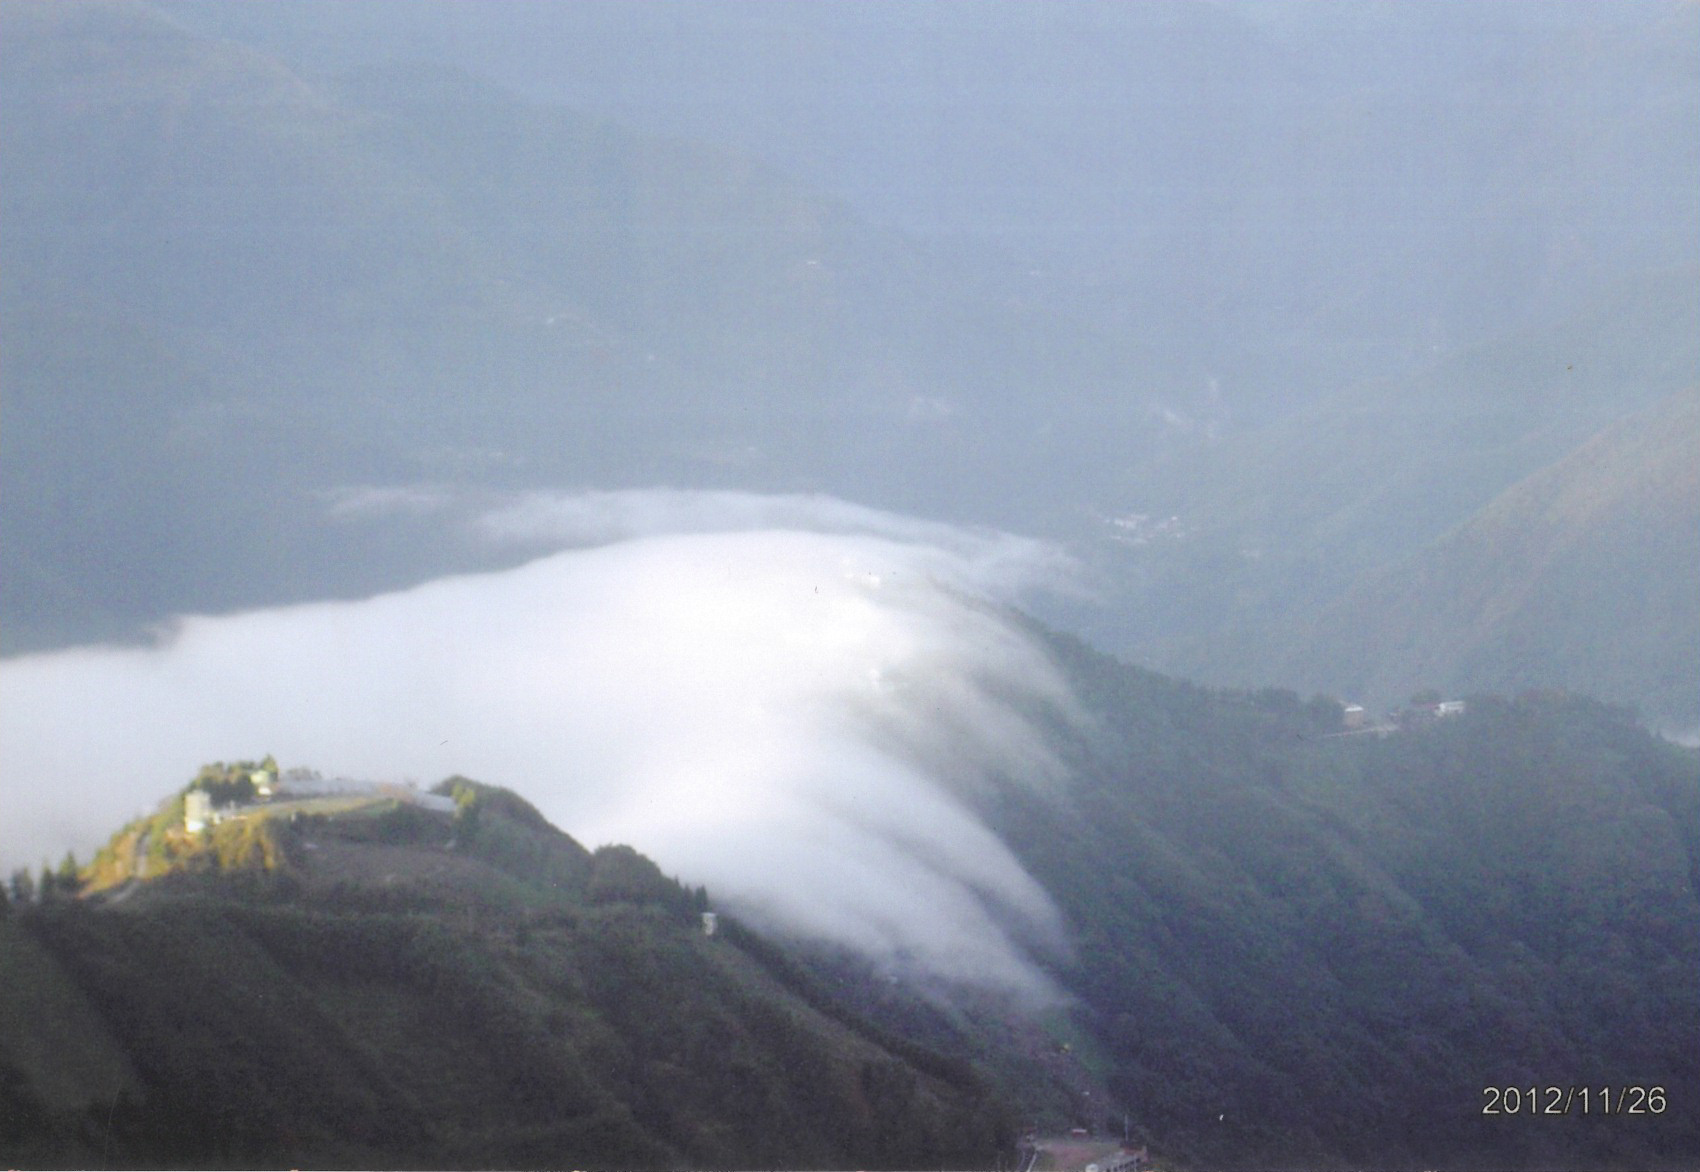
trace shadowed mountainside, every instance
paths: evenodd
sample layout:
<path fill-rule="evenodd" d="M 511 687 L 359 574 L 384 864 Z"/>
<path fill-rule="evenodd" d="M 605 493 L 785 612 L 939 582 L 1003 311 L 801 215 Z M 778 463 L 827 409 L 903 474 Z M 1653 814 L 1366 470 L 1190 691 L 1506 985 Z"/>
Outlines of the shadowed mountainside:
<path fill-rule="evenodd" d="M 1113 1095 L 1177 1162 L 1196 1167 L 1687 1167 L 1700 1155 L 1700 1129 L 1674 1105 L 1700 1078 L 1692 1044 L 1700 1027 L 1700 755 L 1654 738 L 1621 710 L 1554 693 L 1470 698 L 1467 712 L 1385 735 L 1343 730 L 1339 704 L 1280 691 L 1214 692 L 1137 670 L 1065 639 L 1054 643 L 1092 722 L 1069 758 L 1074 781 L 1058 802 L 1010 791 L 986 816 L 1072 921 L 1078 965 L 1064 974 Z M 1662 1116 L 1495 1119 L 1482 1113 L 1486 1086 L 1649 1082 L 1673 1093 Z M 1114 1109 L 1092 1123 L 1115 1129 Z"/>
<path fill-rule="evenodd" d="M 200 838 L 182 833 L 183 797 L 119 836 L 90 872 L 105 879 L 142 832 L 157 875 L 77 899 L 59 892 L 0 921 L 0 1154 L 25 1166 L 253 1166 L 988 1167 L 1011 1142 L 1007 1109 L 970 1070 L 837 1008 L 801 970 L 728 919 L 711 938 L 700 927 L 705 895 L 680 886 L 627 846 L 586 851 L 510 793 L 454 781 L 459 808 L 453 819 L 390 801 L 361 811 L 225 821 Z"/>
<path fill-rule="evenodd" d="M 1700 1134 L 1680 1105 L 1699 1090 L 1700 756 L 1656 739 L 1619 710 L 1556 693 L 1471 698 L 1466 712 L 1384 734 L 1344 730 L 1338 703 L 1288 692 L 1215 692 L 1135 669 L 1054 636 L 1086 720 L 1052 730 L 1070 780 L 1059 788 L 991 785 L 964 796 L 1048 892 L 1069 928 L 1073 959 L 1049 966 L 1069 1002 L 1025 1012 L 901 967 L 890 971 L 723 922 L 713 938 L 697 924 L 705 899 L 622 846 L 586 852 L 511 794 L 452 780 L 453 818 L 390 802 L 355 812 L 227 821 L 195 835 L 183 831 L 184 796 L 123 830 L 83 874 L 102 891 L 9 908 L 0 955 L 0 1151 L 17 1164 L 355 1162 L 442 1166 L 570 1163 L 631 1166 L 987 1166 L 1013 1155 L 1011 1119 L 1119 1136 L 1125 1120 L 1165 1167 L 1691 1168 Z M 1484 1087 L 1658 1087 L 1658 1110 L 1529 1118 L 1484 1116 Z M 152 879 L 126 881 L 144 856 Z"/>

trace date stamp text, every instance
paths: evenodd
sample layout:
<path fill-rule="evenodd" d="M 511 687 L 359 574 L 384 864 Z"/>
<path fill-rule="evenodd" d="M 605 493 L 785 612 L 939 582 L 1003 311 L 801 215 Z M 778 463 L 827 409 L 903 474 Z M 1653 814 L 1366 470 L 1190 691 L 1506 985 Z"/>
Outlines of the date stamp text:
<path fill-rule="evenodd" d="M 1622 1085 L 1599 1085 L 1529 1086 L 1489 1086 L 1482 1089 L 1482 1115 L 1492 1116 L 1647 1115 L 1663 1115 L 1669 1106 L 1664 1086 Z"/>

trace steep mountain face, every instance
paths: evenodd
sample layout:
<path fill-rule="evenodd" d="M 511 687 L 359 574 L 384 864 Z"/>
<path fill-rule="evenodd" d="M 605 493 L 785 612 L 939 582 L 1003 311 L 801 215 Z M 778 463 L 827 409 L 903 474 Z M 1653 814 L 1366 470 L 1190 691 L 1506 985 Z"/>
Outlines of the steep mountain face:
<path fill-rule="evenodd" d="M 1279 692 L 1215 693 L 1142 672 L 1065 642 L 1057 645 L 1096 728 L 1071 757 L 1075 781 L 1062 801 L 1029 801 L 1014 793 L 989 817 L 1071 920 L 1079 962 L 1063 976 L 1101 1048 L 1110 1089 L 1169 1156 L 1200 1167 L 1685 1167 L 1700 1154 L 1700 1130 L 1673 1106 L 1632 1126 L 1601 1115 L 1507 1119 L 1484 1115 L 1484 1087 L 1656 1082 L 1671 1090 L 1700 1082 L 1693 1044 L 1700 1025 L 1700 757 L 1651 737 L 1623 712 L 1556 694 L 1472 699 L 1466 713 L 1387 735 L 1343 732 L 1338 705 Z"/>
<path fill-rule="evenodd" d="M 1641 708 L 1650 719 L 1685 726 L 1694 716 L 1693 682 L 1700 671 L 1700 602 L 1692 588 L 1693 567 L 1700 563 L 1700 473 L 1692 456 L 1700 443 L 1700 391 L 1689 389 L 1610 427 L 1563 459 L 1518 483 L 1417 555 L 1371 578 L 1329 609 L 1285 661 L 1282 677 L 1301 681 L 1327 679 L 1359 696 L 1388 702 L 1424 687 L 1485 686 L 1507 691 L 1545 684 L 1570 687 Z"/>
<path fill-rule="evenodd" d="M 401 802 L 184 830 L 185 798 L 124 829 L 83 873 L 96 893 L 10 908 L 0 927 L 0 1152 L 17 1164 L 403 1163 L 408 1165 L 989 1166 L 1013 1156 L 1011 1118 L 1119 1136 L 1128 1126 L 1165 1167 L 1691 1168 L 1700 1152 L 1700 1127 L 1680 1106 L 1700 1089 L 1700 755 L 1655 739 L 1620 710 L 1554 693 L 1472 698 L 1466 712 L 1382 735 L 1342 730 L 1339 705 L 1282 692 L 1214 692 L 1131 668 L 1058 636 L 1050 644 L 1081 698 L 1080 718 L 1052 730 L 1069 779 L 1059 787 L 983 787 L 966 797 L 1045 889 L 1067 922 L 1072 959 L 1049 966 L 1069 1000 L 1048 1011 L 1017 1008 L 916 972 L 883 972 L 814 944 L 758 938 L 727 917 L 712 938 L 698 924 L 709 895 L 667 879 L 628 847 L 585 851 L 512 794 L 452 779 L 453 819 Z M 1489 1087 L 1571 1099 L 1570 1113 L 1487 1114 Z M 1640 1098 L 1606 1115 L 1603 1088 Z"/>
<path fill-rule="evenodd" d="M 75 902 L 61 894 L 0 921 L 0 1149 L 8 1163 L 38 1167 L 318 1165 L 448 1167 L 531 1166 L 715 1167 L 988 1166 L 1011 1144 L 1005 1107 L 966 1066 L 885 1034 L 829 1000 L 802 970 L 728 920 L 711 938 L 699 924 L 702 900 L 627 847 L 586 851 L 510 794 L 458 784 L 461 807 L 453 822 L 402 805 L 377 816 L 313 816 L 221 825 L 203 851 L 181 844 L 169 874 Z M 103 856 L 92 872 L 110 883 L 115 856 Z M 232 845 L 265 838 L 272 849 L 244 854 Z M 114 840 L 120 854 L 135 847 L 133 829 Z"/>
<path fill-rule="evenodd" d="M 1663 543 L 1637 547 L 1629 576 L 1602 559 L 1574 566 L 1575 587 L 1590 597 L 1546 613 L 1548 646 L 1593 647 L 1612 614 L 1636 629 L 1617 664 L 1594 684 L 1585 665 L 1604 666 L 1581 651 L 1569 667 L 1531 661 L 1527 674 L 1488 658 L 1450 661 L 1436 644 L 1431 665 L 1410 661 L 1416 643 L 1443 626 L 1458 635 L 1477 626 L 1467 615 L 1472 595 L 1541 574 L 1543 562 L 1528 540 L 1505 546 L 1473 569 L 1474 579 L 1430 577 L 1401 596 L 1398 586 L 1469 517 L 1493 515 L 1514 485 L 1569 457 L 1615 420 L 1643 413 L 1692 386 L 1700 364 L 1700 280 L 1686 267 L 1630 282 L 1555 328 L 1535 330 L 1457 355 L 1416 377 L 1356 387 L 1277 425 L 1181 446 L 1131 472 L 1126 495 L 1152 518 L 1176 521 L 1098 547 L 1103 572 L 1129 581 L 1146 604 L 1139 628 L 1166 670 L 1234 684 L 1278 679 L 1385 704 L 1402 701 L 1413 687 L 1511 689 L 1547 682 L 1657 707 L 1660 718 L 1691 724 L 1700 714 L 1693 696 L 1670 689 L 1670 652 L 1695 645 L 1681 608 L 1642 608 L 1627 580 L 1667 580 L 1673 592 L 1692 577 Z M 1659 504 L 1638 521 L 1627 498 L 1615 523 L 1597 532 L 1658 531 L 1700 506 L 1693 480 L 1663 467 L 1646 472 Z M 1579 491 L 1553 502 L 1577 505 L 1577 529 L 1600 505 Z M 1637 457 L 1626 450 L 1607 473 L 1620 493 Z M 1418 637 L 1410 623 L 1445 608 L 1449 613 Z M 1594 463 L 1578 456 L 1572 475 Z"/>

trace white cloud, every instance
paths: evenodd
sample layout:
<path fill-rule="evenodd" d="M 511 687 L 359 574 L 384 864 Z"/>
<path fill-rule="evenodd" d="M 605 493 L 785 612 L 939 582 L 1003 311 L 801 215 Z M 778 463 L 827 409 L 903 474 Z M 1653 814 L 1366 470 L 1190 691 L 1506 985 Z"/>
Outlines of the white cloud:
<path fill-rule="evenodd" d="M 203 761 L 262 755 L 352 776 L 433 780 L 457 772 L 514 788 L 587 845 L 627 841 L 754 920 L 773 928 L 848 944 L 882 963 L 918 965 L 944 978 L 1043 994 L 1031 951 L 1063 948 L 1063 928 L 1043 891 L 973 813 L 974 795 L 990 784 L 1050 785 L 1057 767 L 1018 704 L 1070 707 L 1065 687 L 1041 652 L 988 603 L 1054 579 L 1063 563 L 1047 546 L 1002 534 L 966 532 L 822 499 L 664 493 L 524 497 L 480 519 L 487 532 L 560 542 L 686 530 L 553 554 L 506 572 L 448 578 L 378 598 L 181 621 L 153 648 L 90 648 L 0 663 L 0 763 L 6 789 L 0 856 L 19 864 L 75 846 L 84 854 L 135 810 L 181 785 Z"/>
<path fill-rule="evenodd" d="M 325 492 L 322 496 L 332 517 L 342 519 L 378 519 L 398 515 L 427 515 L 440 512 L 455 502 L 453 494 L 445 488 L 427 485 L 385 486 L 363 486 L 346 486 Z"/>

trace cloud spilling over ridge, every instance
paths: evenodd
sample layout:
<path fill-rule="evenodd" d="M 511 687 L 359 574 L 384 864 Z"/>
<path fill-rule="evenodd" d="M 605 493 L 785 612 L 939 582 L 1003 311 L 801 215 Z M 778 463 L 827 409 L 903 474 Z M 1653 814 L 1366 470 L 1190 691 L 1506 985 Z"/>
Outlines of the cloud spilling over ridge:
<path fill-rule="evenodd" d="M 1070 710 L 1065 686 L 1042 653 L 991 604 L 1056 577 L 1056 554 L 1036 542 L 888 516 L 838 502 L 783 497 L 764 506 L 788 527 L 764 527 L 763 499 L 728 493 L 523 498 L 477 520 L 506 539 L 564 542 L 652 534 L 548 555 L 510 571 L 448 578 L 377 598 L 180 621 L 152 648 L 87 648 L 0 663 L 0 767 L 6 780 L 0 856 L 15 866 L 75 845 L 83 854 L 127 816 L 183 783 L 202 761 L 275 753 L 281 761 L 352 776 L 431 781 L 456 772 L 513 787 L 586 844 L 630 842 L 719 901 L 772 928 L 846 945 L 881 963 L 917 966 L 941 977 L 1043 996 L 1049 988 L 1030 958 L 1066 946 L 1049 898 L 973 812 L 974 797 L 989 785 L 1051 785 L 1058 769 L 1024 709 Z"/>
<path fill-rule="evenodd" d="M 961 557 L 972 570 L 971 588 L 1006 602 L 1021 597 L 1036 586 L 1055 593 L 1082 594 L 1075 565 L 1056 545 L 1000 531 L 976 529 L 892 513 L 819 494 L 764 494 L 732 490 L 648 489 L 508 492 L 461 489 L 428 483 L 395 486 L 349 485 L 323 493 L 328 514 L 343 521 L 380 522 L 396 518 L 443 520 L 483 546 L 535 552 L 588 547 L 648 536 L 765 531 L 789 531 L 882 537 L 909 545 L 930 547 Z"/>

